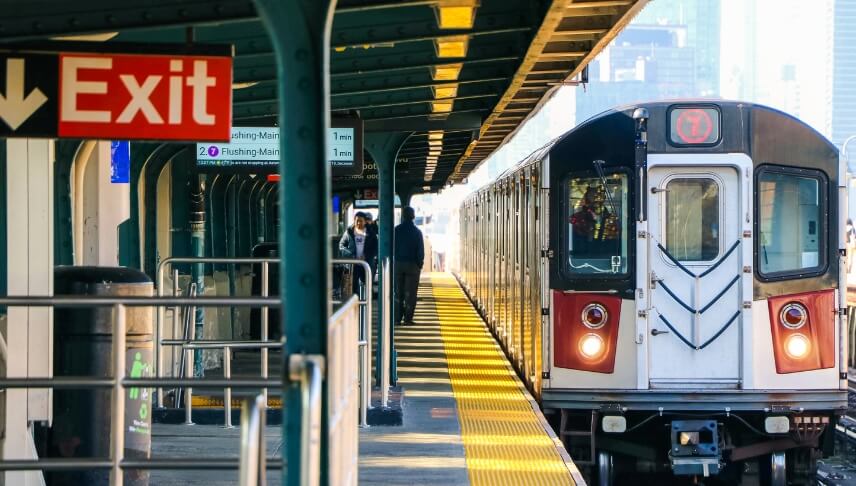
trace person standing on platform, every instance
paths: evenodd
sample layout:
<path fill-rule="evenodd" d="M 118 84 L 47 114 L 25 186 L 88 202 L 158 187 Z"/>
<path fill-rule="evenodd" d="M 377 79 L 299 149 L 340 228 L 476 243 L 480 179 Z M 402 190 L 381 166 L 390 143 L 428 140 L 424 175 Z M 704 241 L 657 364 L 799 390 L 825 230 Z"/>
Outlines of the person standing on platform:
<path fill-rule="evenodd" d="M 365 250 L 366 260 L 372 268 L 372 277 L 376 275 L 377 267 L 378 244 L 379 242 L 379 230 L 376 222 L 373 222 L 373 215 L 369 212 L 365 212 L 367 240 L 367 246 Z"/>
<path fill-rule="evenodd" d="M 346 258 L 362 260 L 369 262 L 376 256 L 378 246 L 377 235 L 372 232 L 367 231 L 365 214 L 358 211 L 355 215 L 354 222 L 345 232 L 339 242 L 339 250 L 341 258 Z M 359 290 L 360 284 L 366 282 L 366 276 L 363 267 L 355 265 L 353 271 L 353 292 L 358 294 Z"/>
<path fill-rule="evenodd" d="M 405 325 L 412 325 L 416 302 L 421 270 L 424 262 L 424 246 L 422 232 L 414 225 L 415 213 L 413 207 L 403 207 L 401 214 L 402 221 L 394 230 L 394 260 L 395 304 L 395 314 L 396 322 Z"/>

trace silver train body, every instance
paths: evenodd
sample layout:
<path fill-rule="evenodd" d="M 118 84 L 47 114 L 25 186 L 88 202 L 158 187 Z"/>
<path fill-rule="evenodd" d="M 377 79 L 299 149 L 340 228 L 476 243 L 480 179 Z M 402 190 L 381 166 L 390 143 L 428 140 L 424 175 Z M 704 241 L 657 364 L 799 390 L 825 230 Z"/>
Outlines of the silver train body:
<path fill-rule="evenodd" d="M 777 110 L 740 102 L 684 101 L 647 103 L 608 111 L 589 120 L 529 156 L 492 183 L 471 194 L 460 209 L 461 260 L 458 278 L 505 350 L 513 365 L 549 415 L 578 464 L 587 465 L 599 484 L 610 484 L 624 472 L 644 470 L 738 484 L 745 471 L 755 470 L 772 485 L 808 481 L 816 460 L 831 449 L 832 424 L 847 405 L 843 219 L 846 215 L 845 171 L 836 147 L 805 124 Z"/>

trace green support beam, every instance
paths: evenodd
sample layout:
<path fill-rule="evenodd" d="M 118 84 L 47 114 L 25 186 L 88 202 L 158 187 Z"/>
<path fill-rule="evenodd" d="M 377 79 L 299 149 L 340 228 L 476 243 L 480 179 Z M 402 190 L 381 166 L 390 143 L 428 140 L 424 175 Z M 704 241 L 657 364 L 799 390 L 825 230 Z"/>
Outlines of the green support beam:
<path fill-rule="evenodd" d="M 278 100 L 281 149 L 280 175 L 280 244 L 283 335 L 287 337 L 284 353 L 285 362 L 284 371 L 284 461 L 288 465 L 282 484 L 298 486 L 317 472 L 303 469 L 308 460 L 302 453 L 302 441 L 311 431 L 304 428 L 301 383 L 291 378 L 289 371 L 291 360 L 307 355 L 327 356 L 327 328 L 330 311 L 330 246 L 327 240 L 327 222 L 330 212 L 330 168 L 326 155 L 326 130 L 329 125 L 329 38 L 336 0 L 254 0 L 260 17 L 268 32 L 275 52 L 279 85 Z M 327 390 L 325 385 L 322 389 L 321 427 L 319 433 L 321 484 L 328 484 L 328 407 Z"/>
<path fill-rule="evenodd" d="M 385 133 L 366 133 L 364 145 L 366 150 L 370 153 L 378 168 L 379 227 L 378 258 L 379 285 L 381 289 L 378 293 L 378 327 L 376 331 L 379 338 L 376 356 L 377 384 L 382 384 L 384 373 L 389 373 L 391 386 L 396 384 L 396 363 L 394 345 L 393 307 L 394 299 L 394 276 L 393 234 L 394 226 L 395 162 L 398 153 L 410 134 L 405 132 L 387 132 Z M 389 328 L 389 350 L 381 349 L 381 332 L 384 327 Z M 381 364 L 383 353 L 390 353 L 390 370 L 385 370 Z M 389 269 L 390 282 L 384 288 L 384 267 Z M 384 301 L 389 302 L 389 312 L 385 312 Z"/>

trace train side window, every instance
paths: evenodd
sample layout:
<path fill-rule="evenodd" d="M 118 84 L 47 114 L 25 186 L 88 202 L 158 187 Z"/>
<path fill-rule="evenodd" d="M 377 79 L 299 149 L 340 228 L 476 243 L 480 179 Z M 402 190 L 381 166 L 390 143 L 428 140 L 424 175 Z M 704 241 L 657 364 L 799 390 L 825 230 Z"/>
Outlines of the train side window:
<path fill-rule="evenodd" d="M 568 213 L 567 217 L 568 247 L 567 263 L 572 274 L 626 274 L 628 270 L 628 221 L 632 218 L 628 210 L 628 176 L 623 173 L 605 174 L 604 180 L 595 175 L 571 176 L 568 181 Z"/>
<path fill-rule="evenodd" d="M 824 215 L 826 180 L 820 172 L 811 170 L 781 168 L 767 166 L 758 170 L 756 190 L 756 215 L 759 235 L 756 241 L 760 275 L 766 278 L 815 273 L 822 270 L 827 264 L 824 239 L 826 222 Z"/>
<path fill-rule="evenodd" d="M 677 260 L 685 262 L 703 262 L 712 261 L 718 256 L 720 249 L 720 192 L 718 182 L 709 178 L 676 178 L 669 181 L 666 186 L 666 248 Z"/>

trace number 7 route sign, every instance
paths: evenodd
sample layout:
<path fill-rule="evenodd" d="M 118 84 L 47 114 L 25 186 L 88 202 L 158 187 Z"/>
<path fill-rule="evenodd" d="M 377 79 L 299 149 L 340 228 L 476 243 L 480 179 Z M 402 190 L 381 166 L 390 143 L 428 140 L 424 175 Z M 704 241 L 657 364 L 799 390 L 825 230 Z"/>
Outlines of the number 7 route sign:
<path fill-rule="evenodd" d="M 232 58 L 228 56 L 152 54 L 77 53 L 60 52 L 51 54 L 34 54 L 0 53 L 0 113 L 0 136 L 140 140 L 225 141 L 230 139 L 232 99 Z"/>

